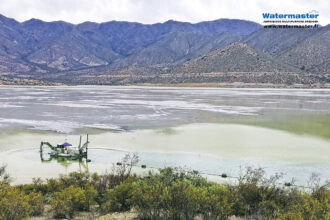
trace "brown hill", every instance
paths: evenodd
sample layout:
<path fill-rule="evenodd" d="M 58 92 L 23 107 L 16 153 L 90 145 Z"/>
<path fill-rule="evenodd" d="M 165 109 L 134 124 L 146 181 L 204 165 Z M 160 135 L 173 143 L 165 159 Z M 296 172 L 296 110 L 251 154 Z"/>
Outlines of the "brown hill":
<path fill-rule="evenodd" d="M 309 72 L 322 73 L 329 73 L 330 65 L 330 24 L 313 35 L 309 37 L 304 40 L 297 43 L 293 46 L 283 51 L 276 56 L 281 60 L 287 62 L 295 66 L 300 69 Z"/>
<path fill-rule="evenodd" d="M 243 43 L 234 43 L 227 46 L 213 51 L 205 55 L 199 57 L 195 59 L 189 61 L 177 67 L 172 70 L 173 73 L 199 73 L 222 72 L 296 72 L 294 73 L 300 72 L 300 70 L 280 62 L 268 55 Z"/>

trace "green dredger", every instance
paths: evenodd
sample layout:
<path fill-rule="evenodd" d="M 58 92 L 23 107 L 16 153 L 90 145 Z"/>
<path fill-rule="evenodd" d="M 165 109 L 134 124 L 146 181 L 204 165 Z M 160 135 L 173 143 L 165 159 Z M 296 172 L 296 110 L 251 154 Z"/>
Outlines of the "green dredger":
<path fill-rule="evenodd" d="M 80 136 L 80 139 L 78 147 L 74 147 L 69 143 L 65 142 L 65 143 L 54 146 L 48 142 L 44 142 L 42 141 L 40 145 L 40 153 L 42 156 L 44 145 L 48 146 L 51 150 L 52 151 L 47 154 L 49 154 L 51 158 L 65 158 L 71 160 L 76 160 L 80 159 L 85 158 L 87 159 L 88 149 L 89 140 L 88 139 L 88 133 L 87 136 L 86 141 L 81 147 L 82 136 Z"/>

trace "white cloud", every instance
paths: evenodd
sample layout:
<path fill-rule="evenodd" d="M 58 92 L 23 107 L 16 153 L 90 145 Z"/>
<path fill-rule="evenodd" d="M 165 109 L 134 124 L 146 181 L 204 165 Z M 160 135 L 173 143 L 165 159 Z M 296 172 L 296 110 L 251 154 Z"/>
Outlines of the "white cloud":
<path fill-rule="evenodd" d="M 320 12 L 320 24 L 325 25 L 330 23 L 330 8 L 328 0 L 278 0 L 274 1 L 260 0 L 0 0 L 0 13 L 6 16 L 22 21 L 32 18 L 36 18 L 48 21 L 59 20 L 64 20 L 73 23 L 80 23 L 86 21 L 103 22 L 112 20 L 133 21 L 145 23 L 152 23 L 163 22 L 170 19 L 182 21 L 196 22 L 208 20 L 213 20 L 221 18 L 233 18 L 250 20 L 262 23 L 262 12 L 297 13 L 305 13 L 311 10 L 316 10 Z"/>

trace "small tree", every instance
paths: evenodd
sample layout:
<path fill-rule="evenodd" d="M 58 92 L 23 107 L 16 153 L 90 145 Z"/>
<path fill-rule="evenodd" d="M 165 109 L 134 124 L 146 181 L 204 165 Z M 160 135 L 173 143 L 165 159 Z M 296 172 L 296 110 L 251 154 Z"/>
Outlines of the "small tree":
<path fill-rule="evenodd" d="M 121 179 L 122 182 L 126 179 L 131 175 L 132 168 L 139 162 L 139 158 L 137 154 L 138 153 L 127 153 L 117 167 L 114 168 L 114 173 L 118 175 Z"/>
<path fill-rule="evenodd" d="M 132 168 L 138 163 L 139 159 L 137 154 L 133 153 L 134 154 L 126 154 L 125 156 L 117 166 L 113 165 L 112 172 L 106 173 L 104 175 L 98 176 L 94 176 L 93 181 L 94 186 L 98 193 L 98 195 L 96 199 L 97 203 L 101 205 L 105 202 L 105 198 L 104 198 L 106 190 L 112 189 L 117 186 L 124 182 L 129 178 L 131 177 L 135 177 L 132 173 Z"/>
<path fill-rule="evenodd" d="M 265 175 L 264 169 L 260 168 L 254 169 L 251 167 L 247 167 L 245 171 L 241 173 L 238 179 L 238 187 L 231 187 L 235 199 L 234 210 L 235 210 L 234 214 L 241 216 L 249 216 L 258 214 L 258 216 L 263 209 L 264 213 L 269 213 L 266 209 L 268 207 L 272 209 L 274 204 L 264 202 L 270 199 L 274 201 L 275 199 L 279 200 L 277 204 L 284 203 L 279 207 L 284 207 L 286 200 L 281 199 L 285 194 L 283 190 L 278 187 L 277 183 L 279 179 L 284 175 L 280 174 L 277 174 L 268 178 Z"/>

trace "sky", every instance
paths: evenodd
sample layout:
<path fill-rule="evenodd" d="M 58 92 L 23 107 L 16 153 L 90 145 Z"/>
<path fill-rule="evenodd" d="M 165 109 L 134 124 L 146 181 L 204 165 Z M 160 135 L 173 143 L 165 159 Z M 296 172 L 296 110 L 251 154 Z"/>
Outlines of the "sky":
<path fill-rule="evenodd" d="M 262 13 L 268 12 L 271 13 L 306 13 L 312 10 L 319 11 L 319 24 L 326 25 L 330 23 L 330 0 L 0 0 L 0 14 L 9 17 L 14 18 L 19 21 L 24 21 L 33 18 L 49 21 L 64 20 L 64 21 L 77 24 L 85 21 L 104 22 L 112 20 L 138 22 L 148 24 L 163 22 L 170 20 L 184 21 L 189 22 L 196 23 L 201 21 L 214 20 L 222 18 L 228 18 L 243 19 L 262 23 Z"/>

